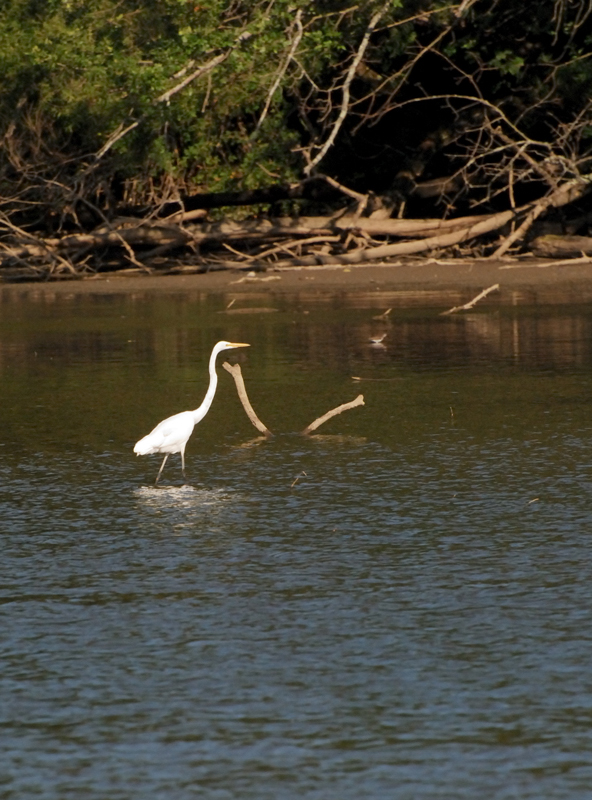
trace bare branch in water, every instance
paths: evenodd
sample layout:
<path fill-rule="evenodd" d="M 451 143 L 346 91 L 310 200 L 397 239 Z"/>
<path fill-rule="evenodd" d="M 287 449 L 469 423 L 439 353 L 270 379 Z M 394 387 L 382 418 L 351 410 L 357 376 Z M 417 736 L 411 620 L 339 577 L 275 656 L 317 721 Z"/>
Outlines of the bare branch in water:
<path fill-rule="evenodd" d="M 494 291 L 499 290 L 499 284 L 494 284 L 481 292 L 470 301 L 463 305 L 455 307 L 441 313 L 441 315 L 449 315 L 456 312 L 466 310 L 473 308 L 476 304 L 478 302 L 485 297 L 490 293 Z"/>
<path fill-rule="evenodd" d="M 225 370 L 231 374 L 235 382 L 239 398 L 252 424 L 262 433 L 267 437 L 273 436 L 272 432 L 263 424 L 256 414 L 249 400 L 242 375 L 240 365 L 231 365 L 225 361 L 222 366 Z"/>
<path fill-rule="evenodd" d="M 311 433 L 328 420 L 344 411 L 351 409 L 364 404 L 363 395 L 359 395 L 353 400 L 329 411 L 325 414 L 314 421 L 301 432 L 302 435 L 307 435 Z"/>

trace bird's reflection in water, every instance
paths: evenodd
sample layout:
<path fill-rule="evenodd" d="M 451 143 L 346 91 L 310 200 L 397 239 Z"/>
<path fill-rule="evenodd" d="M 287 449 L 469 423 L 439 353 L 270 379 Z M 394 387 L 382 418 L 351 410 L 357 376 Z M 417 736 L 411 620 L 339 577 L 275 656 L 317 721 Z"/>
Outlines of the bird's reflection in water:
<path fill-rule="evenodd" d="M 217 506 L 236 499 L 223 488 L 212 489 L 203 487 L 196 487 L 186 484 L 181 486 L 169 486 L 165 485 L 155 486 L 145 486 L 135 490 L 135 495 L 141 503 L 149 507 L 162 508 L 172 507 L 177 508 L 181 507 L 190 508 L 208 506 Z"/>

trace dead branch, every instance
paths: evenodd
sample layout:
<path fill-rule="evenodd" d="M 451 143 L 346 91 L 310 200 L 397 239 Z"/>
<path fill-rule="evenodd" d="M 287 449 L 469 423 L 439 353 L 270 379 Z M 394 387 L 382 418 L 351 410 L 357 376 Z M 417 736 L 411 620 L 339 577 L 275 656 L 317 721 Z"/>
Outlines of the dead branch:
<path fill-rule="evenodd" d="M 499 290 L 499 284 L 494 284 L 481 292 L 470 301 L 463 305 L 454 307 L 448 310 L 440 313 L 443 315 L 449 315 L 455 313 L 459 311 L 468 310 L 474 307 L 478 302 L 489 294 L 494 291 Z"/>
<path fill-rule="evenodd" d="M 563 184 L 536 203 L 523 222 L 515 231 L 508 236 L 492 255 L 491 258 L 499 258 L 511 247 L 514 242 L 522 239 L 533 223 L 540 215 L 550 207 L 560 207 L 582 197 L 592 189 L 592 175 L 588 174 L 574 179 Z"/>
<path fill-rule="evenodd" d="M 225 361 L 222 366 L 225 370 L 231 374 L 235 382 L 239 398 L 247 415 L 254 426 L 267 437 L 271 437 L 273 434 L 260 420 L 253 409 L 248 397 L 245 386 L 240 365 L 231 365 Z"/>
<path fill-rule="evenodd" d="M 370 37 L 376 26 L 391 4 L 390 0 L 387 0 L 379 10 L 372 16 L 356 53 L 349 68 L 342 86 L 342 102 L 338 116 L 327 139 L 320 149 L 316 156 L 309 161 L 304 170 L 305 175 L 309 175 L 314 168 L 324 157 L 333 144 L 350 110 L 350 88 L 356 74 L 358 66 L 362 59 L 370 41 Z"/>
<path fill-rule="evenodd" d="M 268 93 L 267 99 L 251 138 L 252 140 L 257 135 L 266 116 L 274 96 L 294 56 L 304 32 L 302 21 L 302 9 L 298 9 L 294 18 L 293 27 L 295 27 L 296 31 L 290 47 L 289 51 L 279 69 L 275 79 Z"/>
<path fill-rule="evenodd" d="M 300 435 L 308 435 L 318 428 L 321 425 L 333 417 L 345 411 L 364 404 L 364 400 L 363 395 L 358 395 L 354 400 L 343 404 L 338 407 L 331 410 L 315 420 L 302 431 Z"/>
<path fill-rule="evenodd" d="M 463 242 L 502 227 L 515 217 L 516 212 L 512 210 L 493 215 L 482 221 L 453 232 L 416 241 L 409 241 L 363 249 L 341 255 L 317 255 L 304 257 L 276 263 L 276 268 L 295 266 L 311 266 L 321 264 L 352 264 L 387 258 L 395 256 L 423 252 L 431 249 L 447 247 Z"/>
<path fill-rule="evenodd" d="M 356 200 L 357 206 L 355 214 L 355 219 L 359 218 L 364 211 L 368 203 L 369 195 L 360 193 L 345 186 L 329 176 L 325 175 L 319 176 L 318 177 L 323 179 L 327 184 L 344 194 Z"/>

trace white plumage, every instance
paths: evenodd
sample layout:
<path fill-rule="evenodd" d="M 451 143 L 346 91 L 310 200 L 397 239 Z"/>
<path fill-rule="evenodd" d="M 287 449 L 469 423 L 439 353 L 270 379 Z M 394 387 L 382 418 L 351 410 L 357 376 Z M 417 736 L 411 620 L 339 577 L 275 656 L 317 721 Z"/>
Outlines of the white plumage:
<path fill-rule="evenodd" d="M 210 383 L 204 399 L 200 406 L 193 411 L 186 411 L 178 413 L 162 421 L 147 435 L 138 441 L 134 447 L 134 452 L 138 455 L 144 455 L 158 453 L 165 453 L 164 458 L 155 482 L 157 484 L 165 465 L 168 455 L 179 452 L 181 455 L 183 476 L 185 477 L 185 466 L 184 455 L 186 444 L 192 433 L 195 425 L 205 417 L 213 401 L 217 385 L 216 360 L 217 355 L 224 350 L 249 346 L 245 343 L 234 343 L 226 341 L 220 341 L 213 348 L 209 362 Z"/>

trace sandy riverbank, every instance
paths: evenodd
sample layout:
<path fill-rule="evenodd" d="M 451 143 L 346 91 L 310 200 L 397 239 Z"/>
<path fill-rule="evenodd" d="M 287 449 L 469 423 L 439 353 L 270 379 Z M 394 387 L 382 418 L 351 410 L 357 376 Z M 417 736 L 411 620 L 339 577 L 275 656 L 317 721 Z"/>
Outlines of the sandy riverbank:
<path fill-rule="evenodd" d="M 245 295 L 274 297 L 283 295 L 298 296 L 321 300 L 339 294 L 362 294 L 370 301 L 375 294 L 376 300 L 398 306 L 415 305 L 444 305 L 465 302 L 487 287 L 499 284 L 499 292 L 492 292 L 482 303 L 489 305 L 530 305 L 592 302 L 592 263 L 573 263 L 530 258 L 519 260 L 498 261 L 463 259 L 410 259 L 393 264 L 343 267 L 314 267 L 254 273 L 228 270 L 199 274 L 155 275 L 105 274 L 89 280 L 36 283 L 0 283 L 0 295 L 6 298 L 16 295 L 38 296 L 43 295 L 178 293 L 216 293 L 230 296 Z"/>

